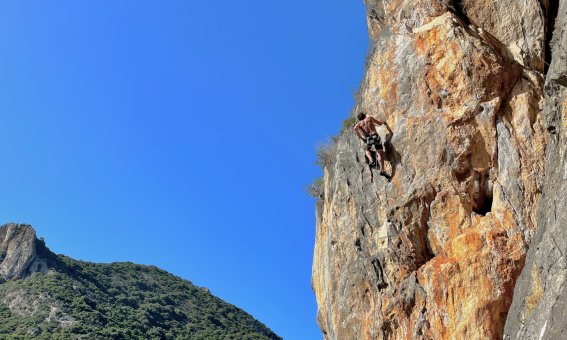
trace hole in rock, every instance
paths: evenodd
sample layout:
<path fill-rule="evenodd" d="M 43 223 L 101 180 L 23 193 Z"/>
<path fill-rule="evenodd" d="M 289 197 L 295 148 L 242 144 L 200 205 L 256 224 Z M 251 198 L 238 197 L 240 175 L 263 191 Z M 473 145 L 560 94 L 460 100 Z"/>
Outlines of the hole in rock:
<path fill-rule="evenodd" d="M 358 238 L 357 240 L 356 238 L 355 245 L 358 251 L 362 251 L 361 242 L 360 238 Z"/>
<path fill-rule="evenodd" d="M 478 214 L 482 216 L 484 216 L 489 212 L 491 212 L 492 205 L 493 201 L 493 197 L 484 197 L 481 202 L 481 203 L 476 205 L 476 206 L 473 210 Z"/>
<path fill-rule="evenodd" d="M 456 179 L 460 182 L 464 182 L 470 175 L 470 171 L 467 169 L 453 169 L 453 173 Z"/>

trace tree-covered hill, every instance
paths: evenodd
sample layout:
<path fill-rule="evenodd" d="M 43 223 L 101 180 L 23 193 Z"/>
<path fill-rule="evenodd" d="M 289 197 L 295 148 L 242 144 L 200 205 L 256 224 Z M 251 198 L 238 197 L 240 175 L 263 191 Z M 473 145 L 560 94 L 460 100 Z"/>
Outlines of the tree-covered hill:
<path fill-rule="evenodd" d="M 34 258 L 40 258 L 48 269 L 4 280 L 0 284 L 0 339 L 212 339 L 282 339 L 264 325 L 242 310 L 212 295 L 207 289 L 194 286 L 190 282 L 177 277 L 155 267 L 125 263 L 97 264 L 74 260 L 68 257 L 51 253 L 42 242 L 36 239 Z M 0 248 L 0 262 L 5 262 L 10 255 L 3 254 Z"/>

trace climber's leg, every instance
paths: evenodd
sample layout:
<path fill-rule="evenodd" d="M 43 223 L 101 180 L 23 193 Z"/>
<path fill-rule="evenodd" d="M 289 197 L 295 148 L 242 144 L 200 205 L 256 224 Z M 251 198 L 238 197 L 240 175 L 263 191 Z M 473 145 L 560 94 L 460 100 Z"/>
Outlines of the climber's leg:
<path fill-rule="evenodd" d="M 377 159 L 379 166 L 379 170 L 380 172 L 384 172 L 385 171 L 384 162 L 384 153 L 383 149 L 380 149 L 376 151 Z"/>

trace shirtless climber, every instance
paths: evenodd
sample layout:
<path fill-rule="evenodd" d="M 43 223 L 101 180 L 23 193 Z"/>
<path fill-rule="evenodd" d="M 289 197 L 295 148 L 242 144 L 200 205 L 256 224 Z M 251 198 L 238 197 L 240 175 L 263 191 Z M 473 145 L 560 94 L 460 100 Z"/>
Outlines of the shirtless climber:
<path fill-rule="evenodd" d="M 377 166 L 376 161 L 373 156 L 372 147 L 373 145 L 376 151 L 375 153 L 378 159 L 379 170 L 381 175 L 385 175 L 384 160 L 384 150 L 382 142 L 376 130 L 376 126 L 385 125 L 385 126 L 391 135 L 392 131 L 386 122 L 380 121 L 370 116 L 367 117 L 365 113 L 361 112 L 357 114 L 358 123 L 354 126 L 354 130 L 357 135 L 366 145 L 365 157 L 367 158 L 370 167 Z"/>

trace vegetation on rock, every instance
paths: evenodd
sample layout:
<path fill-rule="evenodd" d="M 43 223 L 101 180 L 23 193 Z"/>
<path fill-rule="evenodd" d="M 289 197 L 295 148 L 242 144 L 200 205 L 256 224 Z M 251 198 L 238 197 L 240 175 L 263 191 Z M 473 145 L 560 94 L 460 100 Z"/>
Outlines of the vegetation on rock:
<path fill-rule="evenodd" d="M 210 294 L 207 289 L 197 287 L 188 282 L 155 267 L 126 263 L 96 264 L 79 261 L 63 256 L 53 256 L 50 260 L 52 269 L 48 274 L 36 273 L 22 279 L 12 279 L 0 284 L 0 335 L 1 339 L 24 339 L 28 338 L 49 339 L 282 339 L 268 328 L 240 309 Z"/>

